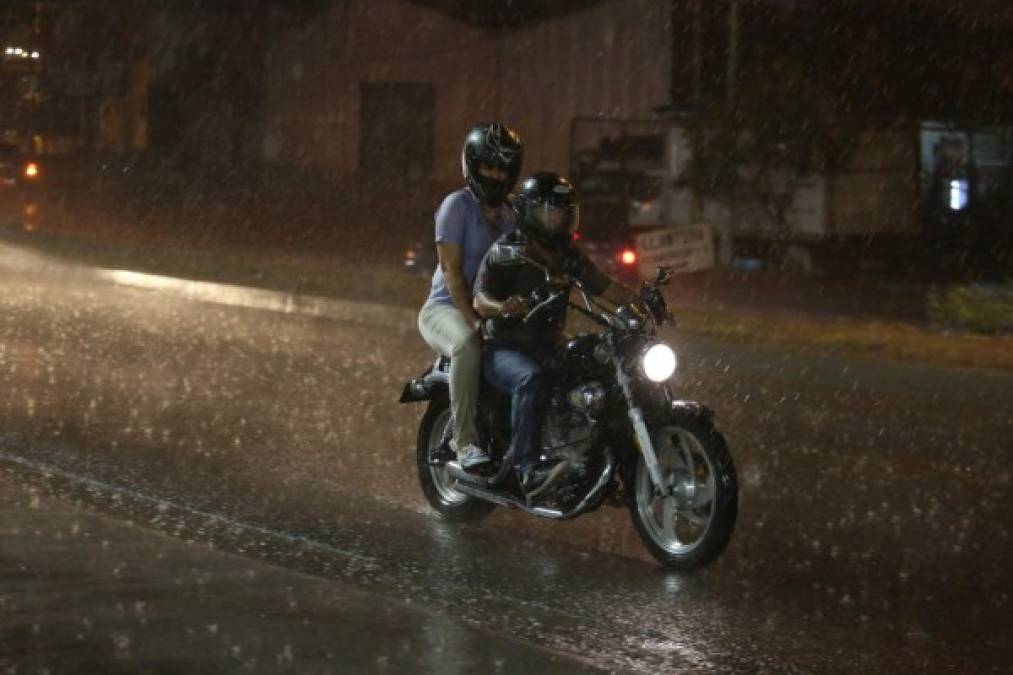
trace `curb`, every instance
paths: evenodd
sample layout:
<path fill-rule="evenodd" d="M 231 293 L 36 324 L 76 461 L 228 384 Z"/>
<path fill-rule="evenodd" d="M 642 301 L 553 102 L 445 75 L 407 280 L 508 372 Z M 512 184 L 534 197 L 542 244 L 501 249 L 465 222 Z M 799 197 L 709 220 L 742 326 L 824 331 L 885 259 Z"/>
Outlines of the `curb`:
<path fill-rule="evenodd" d="M 29 249 L 0 242 L 0 267 L 75 280 L 88 280 L 141 289 L 155 290 L 185 299 L 210 303 L 379 326 L 403 332 L 417 332 L 417 312 L 410 309 L 381 304 L 341 300 L 319 296 L 305 295 L 244 286 L 184 279 L 125 270 L 98 268 L 61 261 Z"/>

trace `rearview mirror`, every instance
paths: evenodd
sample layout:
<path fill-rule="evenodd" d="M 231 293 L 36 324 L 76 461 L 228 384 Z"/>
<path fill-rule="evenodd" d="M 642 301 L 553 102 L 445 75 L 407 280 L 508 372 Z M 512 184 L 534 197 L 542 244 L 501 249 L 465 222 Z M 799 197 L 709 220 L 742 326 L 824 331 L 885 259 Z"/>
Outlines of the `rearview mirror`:
<path fill-rule="evenodd" d="M 672 267 L 668 266 L 658 266 L 655 284 L 659 286 L 668 284 L 672 277 Z"/>

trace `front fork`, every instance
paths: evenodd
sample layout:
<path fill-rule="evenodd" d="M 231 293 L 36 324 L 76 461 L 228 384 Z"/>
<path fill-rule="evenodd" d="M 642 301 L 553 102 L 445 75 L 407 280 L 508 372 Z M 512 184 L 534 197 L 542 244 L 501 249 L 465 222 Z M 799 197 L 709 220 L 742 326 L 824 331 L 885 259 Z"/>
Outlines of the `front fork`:
<path fill-rule="evenodd" d="M 645 465 L 657 495 L 664 496 L 670 491 L 670 487 L 665 484 L 661 469 L 648 428 L 645 421 L 642 409 L 635 404 L 632 389 L 632 380 L 619 362 L 616 367 L 618 381 L 628 404 L 628 415 L 634 430 L 635 438 L 645 461 Z"/>

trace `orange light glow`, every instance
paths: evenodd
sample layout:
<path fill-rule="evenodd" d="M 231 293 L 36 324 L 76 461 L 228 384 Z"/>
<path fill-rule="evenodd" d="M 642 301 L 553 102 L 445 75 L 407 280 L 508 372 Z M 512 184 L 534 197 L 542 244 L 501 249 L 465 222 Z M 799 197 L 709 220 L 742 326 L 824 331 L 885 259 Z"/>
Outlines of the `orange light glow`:
<path fill-rule="evenodd" d="M 25 176 L 28 178 L 34 178 L 38 177 L 39 173 L 39 168 L 37 164 L 33 162 L 27 164 L 24 170 Z"/>
<path fill-rule="evenodd" d="M 24 213 L 25 217 L 30 218 L 34 218 L 38 213 L 38 209 L 37 205 L 33 203 L 25 204 Z"/>
<path fill-rule="evenodd" d="M 634 250 L 629 248 L 624 248 L 621 252 L 619 257 L 622 264 L 629 266 L 636 264 L 637 260 L 637 255 Z"/>

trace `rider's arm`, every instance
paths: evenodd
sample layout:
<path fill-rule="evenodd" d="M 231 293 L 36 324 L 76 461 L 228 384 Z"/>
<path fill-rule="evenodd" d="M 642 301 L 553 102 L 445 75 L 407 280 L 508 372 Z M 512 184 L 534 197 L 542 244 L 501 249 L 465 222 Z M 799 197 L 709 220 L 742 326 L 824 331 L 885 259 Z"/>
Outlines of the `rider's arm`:
<path fill-rule="evenodd" d="M 630 303 L 637 295 L 635 291 L 627 286 L 613 280 L 606 289 L 600 296 L 611 304 L 618 306 Z"/>
<path fill-rule="evenodd" d="M 497 300 L 486 293 L 482 292 L 477 292 L 474 297 L 474 308 L 481 317 L 486 318 L 494 318 L 502 316 L 512 316 L 517 317 L 524 313 L 524 304 L 522 299 L 517 295 L 512 295 L 502 301 Z"/>
<path fill-rule="evenodd" d="M 502 302 L 490 297 L 487 293 L 481 292 L 476 292 L 473 303 L 474 309 L 482 318 L 493 318 L 502 315 Z"/>
<path fill-rule="evenodd" d="M 475 310 L 482 318 L 494 318 L 508 315 L 513 316 L 518 316 L 524 313 L 524 302 L 519 296 L 509 294 L 509 285 L 503 277 L 505 273 L 502 269 L 490 264 L 488 252 L 481 262 L 476 277 L 473 304 Z"/>
<path fill-rule="evenodd" d="M 477 330 L 481 321 L 472 305 L 471 293 L 461 271 L 462 267 L 461 245 L 445 242 L 437 242 L 436 246 L 440 264 L 451 296 L 457 309 L 461 311 L 469 325 Z"/>
<path fill-rule="evenodd" d="M 574 260 L 573 267 L 576 276 L 591 295 L 599 297 L 616 306 L 627 304 L 633 300 L 637 294 L 633 289 L 612 279 L 604 273 L 584 254 L 580 253 Z"/>

